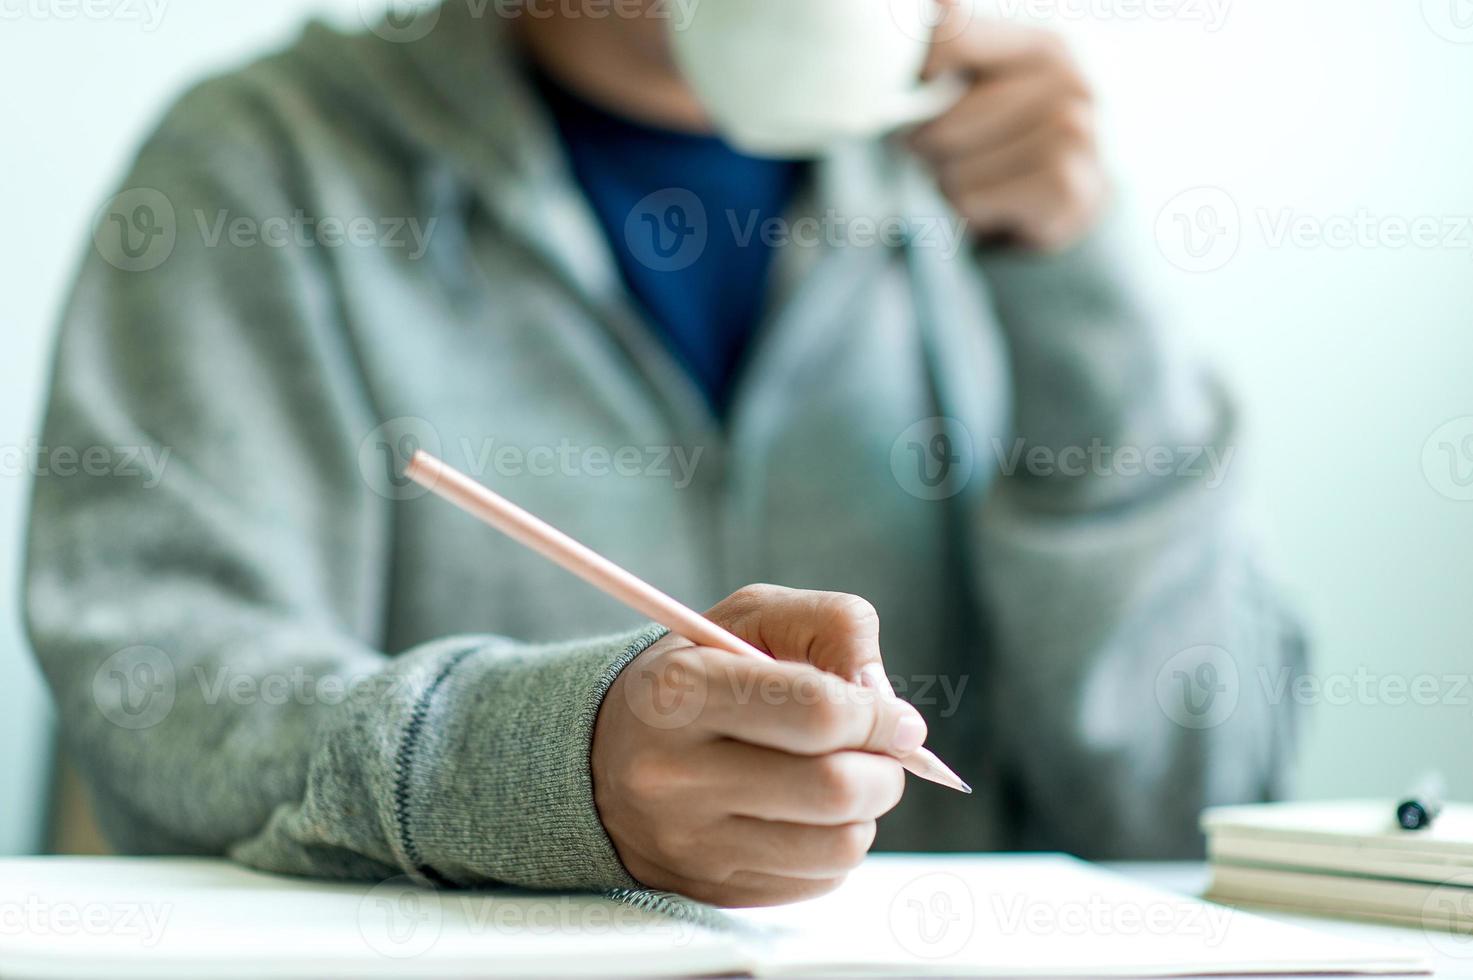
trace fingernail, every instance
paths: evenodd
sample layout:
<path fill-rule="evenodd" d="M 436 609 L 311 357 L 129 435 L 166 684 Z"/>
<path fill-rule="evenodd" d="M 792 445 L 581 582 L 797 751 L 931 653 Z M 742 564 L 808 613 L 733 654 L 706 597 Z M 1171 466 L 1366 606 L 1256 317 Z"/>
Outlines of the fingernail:
<path fill-rule="evenodd" d="M 890 697 L 894 697 L 895 693 L 890 681 L 882 665 L 877 663 L 868 663 L 860 670 L 860 680 L 861 686 L 881 692 Z"/>
<path fill-rule="evenodd" d="M 923 720 L 915 712 L 907 712 L 900 717 L 892 738 L 892 747 L 894 751 L 901 753 L 909 753 L 921 747 L 927 735 L 927 728 Z"/>

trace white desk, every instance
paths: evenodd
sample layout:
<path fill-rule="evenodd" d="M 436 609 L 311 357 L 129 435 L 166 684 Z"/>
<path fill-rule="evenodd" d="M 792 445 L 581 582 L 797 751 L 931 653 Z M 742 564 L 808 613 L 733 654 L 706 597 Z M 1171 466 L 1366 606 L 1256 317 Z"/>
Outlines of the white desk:
<path fill-rule="evenodd" d="M 1324 933 L 1403 947 L 1423 956 L 1434 967 L 1436 977 L 1473 978 L 1473 935 L 1457 936 L 1444 933 L 1430 934 L 1419 928 L 1252 909 L 1255 914 L 1280 921 L 1290 922 Z M 1200 863 L 1113 863 L 1104 866 L 1112 870 L 1176 893 L 1199 896 L 1206 890 L 1210 876 L 1206 866 Z"/>

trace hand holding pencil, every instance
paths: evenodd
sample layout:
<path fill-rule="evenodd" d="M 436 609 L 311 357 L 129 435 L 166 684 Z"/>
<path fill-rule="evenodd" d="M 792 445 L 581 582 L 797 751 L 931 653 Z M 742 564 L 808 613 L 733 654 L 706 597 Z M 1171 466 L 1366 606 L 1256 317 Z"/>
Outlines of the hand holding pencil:
<path fill-rule="evenodd" d="M 967 793 L 968 786 L 922 746 L 927 731 L 918 711 L 890 693 L 880 658 L 877 616 L 856 596 L 755 585 L 741 590 L 702 616 L 428 454 L 418 453 L 406 475 L 672 631 L 625 667 L 602 702 L 594 734 L 592 757 L 595 798 L 602 820 L 626 867 L 643 883 L 727 906 L 789 902 L 828 891 L 862 859 L 874 837 L 876 818 L 895 806 L 903 791 L 903 769 Z"/>

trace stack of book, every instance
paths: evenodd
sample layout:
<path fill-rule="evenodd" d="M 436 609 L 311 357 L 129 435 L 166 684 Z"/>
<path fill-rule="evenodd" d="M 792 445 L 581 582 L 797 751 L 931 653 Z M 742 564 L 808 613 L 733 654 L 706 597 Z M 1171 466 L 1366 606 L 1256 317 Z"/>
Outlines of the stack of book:
<path fill-rule="evenodd" d="M 1320 914 L 1372 919 L 1468 933 L 1473 927 L 1473 806 L 1448 804 L 1427 827 L 1410 831 L 1399 825 L 1397 802 L 1383 800 L 1316 803 L 1290 803 L 1213 808 L 1204 812 L 1201 825 L 1206 835 L 1213 879 L 1207 897 L 1214 901 Z"/>

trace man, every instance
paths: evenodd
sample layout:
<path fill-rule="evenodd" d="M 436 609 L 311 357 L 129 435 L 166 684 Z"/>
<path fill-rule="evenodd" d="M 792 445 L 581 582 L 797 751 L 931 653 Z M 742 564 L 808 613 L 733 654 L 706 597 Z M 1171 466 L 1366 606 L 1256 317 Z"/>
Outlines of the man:
<path fill-rule="evenodd" d="M 1055 39 L 993 22 L 939 33 L 928 70 L 971 78 L 970 92 L 942 117 L 898 138 L 837 148 L 819 160 L 759 161 L 728 149 L 673 66 L 658 3 L 642 17 L 492 16 L 494 8 L 448 2 L 423 38 L 310 30 L 292 49 L 190 92 L 144 148 L 108 215 L 123 219 L 85 264 L 63 327 L 46 434 L 48 445 L 146 447 L 168 462 L 155 481 L 96 476 L 37 483 L 29 578 L 30 631 L 110 838 L 124 851 L 214 853 L 285 873 L 578 889 L 643 884 L 729 905 L 787 902 L 832 888 L 878 839 L 902 849 L 1061 848 L 1095 857 L 1191 854 L 1202 804 L 1269 797 L 1283 776 L 1290 710 L 1253 695 L 1253 677 L 1299 667 L 1299 642 L 1253 570 L 1232 517 L 1232 484 L 1200 461 L 1231 455 L 1231 415 L 1211 380 L 1171 355 L 1108 234 L 1088 90 Z M 773 655 L 773 663 L 740 662 L 662 632 L 399 479 L 409 451 L 426 446 L 692 605 Z M 683 266 L 638 233 L 648 215 L 659 232 L 671 189 L 693 194 L 708 215 L 706 248 Z M 857 218 L 902 219 L 906 234 L 877 241 L 742 239 L 740 227 L 858 226 Z M 904 780 L 893 755 L 924 739 L 975 785 L 972 797 Z M 959 250 L 925 233 L 965 230 Z"/>

